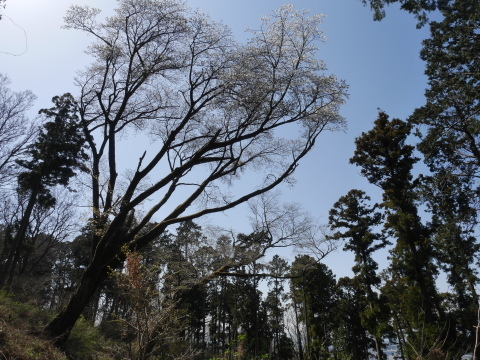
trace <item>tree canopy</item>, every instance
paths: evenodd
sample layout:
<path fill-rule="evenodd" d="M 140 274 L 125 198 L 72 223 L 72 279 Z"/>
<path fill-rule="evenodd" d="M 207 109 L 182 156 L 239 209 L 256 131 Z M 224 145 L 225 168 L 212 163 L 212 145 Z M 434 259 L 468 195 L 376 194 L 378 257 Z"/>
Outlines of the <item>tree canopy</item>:
<path fill-rule="evenodd" d="M 263 21 L 258 31 L 253 31 L 251 39 L 244 45 L 236 43 L 225 26 L 211 21 L 206 15 L 188 10 L 181 2 L 170 0 L 120 0 L 114 16 L 101 23 L 96 20 L 100 10 L 74 5 L 65 16 L 66 28 L 81 30 L 94 36 L 95 40 L 88 50 L 94 62 L 75 79 L 80 92 L 78 100 L 79 122 L 90 150 L 93 224 L 95 228 L 92 246 L 93 256 L 78 291 L 65 311 L 51 323 L 48 329 L 53 337 L 67 333 L 106 274 L 108 268 L 118 263 L 121 248 L 140 249 L 164 232 L 169 225 L 232 208 L 289 180 L 299 162 L 312 148 L 323 130 L 343 129 L 344 121 L 337 111 L 346 98 L 346 85 L 331 75 L 325 75 L 326 65 L 316 58 L 317 44 L 324 38 L 318 27 L 322 17 L 294 10 L 292 6 L 283 6 Z M 119 146 L 121 139 L 134 131 L 149 131 L 152 145 L 139 155 L 139 159 L 119 186 Z M 236 191 L 235 185 L 245 175 L 255 173 L 249 190 Z M 153 226 L 142 232 L 155 216 L 160 216 Z M 285 131 L 299 135 L 286 138 Z M 202 203 L 200 210 L 193 206 Z"/>
<path fill-rule="evenodd" d="M 374 14 L 374 20 L 382 20 L 386 15 L 385 6 L 395 3 L 399 3 L 401 9 L 414 14 L 418 21 L 418 28 L 426 24 L 428 20 L 428 13 L 437 10 L 442 10 L 456 0 L 361 0 L 364 5 L 369 4 Z"/>

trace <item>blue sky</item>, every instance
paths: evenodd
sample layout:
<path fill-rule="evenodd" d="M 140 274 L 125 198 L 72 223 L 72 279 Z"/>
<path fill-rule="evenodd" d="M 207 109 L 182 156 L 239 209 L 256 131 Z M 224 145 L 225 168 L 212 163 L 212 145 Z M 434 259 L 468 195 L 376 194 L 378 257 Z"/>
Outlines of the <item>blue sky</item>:
<path fill-rule="evenodd" d="M 395 6 L 387 7 L 387 16 L 382 22 L 374 22 L 369 8 L 363 6 L 359 0 L 291 0 L 297 9 L 308 9 L 313 13 L 321 13 L 326 15 L 322 29 L 328 41 L 320 46 L 318 57 L 326 62 L 329 72 L 346 81 L 349 86 L 350 97 L 341 112 L 348 122 L 348 131 L 322 134 L 316 148 L 301 164 L 295 176 L 297 180 L 295 188 L 282 188 L 284 200 L 298 202 L 321 222 L 327 222 L 329 209 L 338 198 L 354 188 L 364 189 L 374 198 L 379 199 L 378 190 L 369 185 L 354 166 L 348 164 L 348 159 L 353 155 L 355 137 L 370 129 L 380 107 L 391 116 L 404 119 L 417 107 L 422 105 L 426 79 L 423 73 L 425 64 L 418 58 L 422 40 L 428 36 L 428 28 L 416 30 L 416 22 L 412 15 L 401 11 Z M 115 7 L 116 0 L 8 0 L 4 18 L 0 23 L 0 72 L 6 73 L 12 80 L 12 87 L 16 90 L 31 89 L 38 97 L 34 110 L 51 106 L 50 100 L 53 96 L 67 92 L 76 93 L 72 82 L 76 72 L 89 64 L 89 58 L 83 51 L 92 38 L 71 30 L 61 29 L 64 14 L 70 4 L 85 4 L 104 9 L 107 14 Z M 210 14 L 213 19 L 228 24 L 239 41 L 247 40 L 248 34 L 243 30 L 258 27 L 260 18 L 289 1 L 267 0 L 187 0 L 188 4 Z M 348 274 L 352 264 L 352 257 L 341 252 L 328 256 L 325 262 L 332 267 L 339 277 Z M 235 216 L 227 214 L 223 219 L 228 222 L 238 218 L 238 211 Z M 247 232 L 244 222 L 239 221 L 238 230 Z M 387 254 L 379 254 L 379 258 L 385 258 Z"/>

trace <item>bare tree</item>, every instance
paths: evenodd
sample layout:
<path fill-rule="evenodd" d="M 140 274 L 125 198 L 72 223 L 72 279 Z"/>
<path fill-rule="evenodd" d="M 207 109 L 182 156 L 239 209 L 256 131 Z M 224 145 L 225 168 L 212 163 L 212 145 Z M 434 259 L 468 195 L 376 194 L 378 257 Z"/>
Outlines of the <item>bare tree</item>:
<path fill-rule="evenodd" d="M 96 20 L 100 10 L 74 5 L 65 17 L 66 27 L 83 31 L 94 36 L 96 40 L 88 49 L 95 62 L 75 79 L 81 92 L 78 100 L 81 123 L 90 149 L 91 167 L 92 216 L 95 229 L 92 244 L 92 259 L 83 276 L 77 291 L 66 308 L 47 327 L 48 334 L 61 344 L 95 291 L 106 277 L 109 267 L 116 267 L 123 261 L 120 248 L 140 249 L 164 232 L 170 225 L 230 209 L 270 190 L 289 179 L 301 160 L 312 148 L 323 129 L 335 130 L 344 126 L 344 121 L 337 111 L 346 98 L 346 86 L 333 76 L 325 75 L 325 64 L 316 59 L 317 42 L 324 39 L 318 26 L 322 18 L 294 10 L 292 6 L 284 6 L 263 21 L 258 30 L 252 30 L 251 40 L 245 45 L 237 44 L 226 27 L 213 21 L 203 14 L 187 10 L 180 1 L 172 0 L 120 0 L 115 15 L 101 23 Z M 122 141 L 135 130 L 151 133 L 151 145 L 140 151 L 138 161 L 123 179 L 119 175 Z M 247 175 L 249 180 L 240 187 L 236 186 Z M 156 225 L 144 231 L 154 218 Z"/>
<path fill-rule="evenodd" d="M 18 168 L 14 161 L 23 155 L 29 142 L 31 141 L 35 134 L 36 128 L 34 122 L 28 119 L 27 113 L 32 107 L 36 97 L 31 91 L 27 90 L 19 92 L 15 92 L 10 89 L 10 79 L 5 75 L 0 73 L 0 188 L 5 188 L 15 178 L 18 173 Z"/>
<path fill-rule="evenodd" d="M 249 202 L 249 206 L 252 213 L 251 220 L 254 232 L 259 233 L 267 233 L 267 238 L 271 241 L 267 244 L 263 244 L 261 255 L 263 256 L 267 250 L 276 247 L 292 247 L 297 253 L 307 253 L 316 258 L 319 262 L 331 252 L 337 249 L 337 241 L 333 240 L 326 225 L 319 224 L 319 221 L 301 208 L 300 204 L 294 203 L 280 203 L 280 193 L 270 192 L 260 195 Z"/>
<path fill-rule="evenodd" d="M 0 237 L 0 278 L 2 278 L 4 273 L 4 261 L 7 257 L 9 251 L 10 239 L 15 229 L 15 222 L 18 221 L 17 217 L 21 210 L 22 203 L 16 201 L 15 184 L 16 177 L 20 171 L 20 167 L 15 162 L 24 158 L 28 147 L 36 133 L 36 129 L 35 121 L 30 121 L 27 116 L 28 112 L 33 105 L 36 96 L 30 91 L 13 92 L 10 87 L 11 83 L 9 79 L 6 75 L 0 73 L 0 208 L 2 223 L 2 233 Z"/>
<path fill-rule="evenodd" d="M 16 292 L 23 292 L 28 294 L 39 293 L 32 289 L 38 289 L 42 287 L 49 287 L 46 283 L 52 283 L 52 274 L 59 260 L 58 255 L 59 250 L 65 245 L 61 244 L 72 239 L 72 234 L 79 232 L 79 217 L 76 211 L 76 204 L 78 204 L 78 198 L 67 190 L 59 187 L 53 190 L 57 200 L 55 206 L 48 208 L 38 205 L 33 209 L 22 251 L 19 258 L 17 276 L 18 278 L 13 287 Z"/>

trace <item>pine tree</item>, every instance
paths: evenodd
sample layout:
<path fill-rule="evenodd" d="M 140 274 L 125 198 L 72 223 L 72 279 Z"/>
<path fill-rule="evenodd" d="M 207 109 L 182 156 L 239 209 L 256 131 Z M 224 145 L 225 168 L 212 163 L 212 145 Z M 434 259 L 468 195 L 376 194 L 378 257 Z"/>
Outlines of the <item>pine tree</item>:
<path fill-rule="evenodd" d="M 368 305 L 362 284 L 356 279 L 351 279 L 347 277 L 343 277 L 338 280 L 336 287 L 336 298 L 334 316 L 335 324 L 333 328 L 333 351 L 337 359 L 368 359 L 372 348 L 376 349 L 368 332 L 362 321 L 362 315 Z"/>
<path fill-rule="evenodd" d="M 317 263 L 313 258 L 307 255 L 297 256 L 292 264 L 290 273 L 292 277 L 290 287 L 292 301 L 295 307 L 299 309 L 299 319 L 304 324 L 305 330 L 305 359 L 314 359 L 328 356 L 329 351 L 329 347 L 332 343 L 331 335 L 334 324 L 334 315 L 333 311 L 335 302 L 335 278 L 331 270 L 325 265 L 321 263 Z"/>
<path fill-rule="evenodd" d="M 383 206 L 387 213 L 385 227 L 397 241 L 391 252 L 391 262 L 389 271 L 396 280 L 394 287 L 398 292 L 397 297 L 402 299 L 404 312 L 402 314 L 412 329 L 409 342 L 413 344 L 417 353 L 426 355 L 438 335 L 443 327 L 441 323 L 442 311 L 435 284 L 436 270 L 433 264 L 434 257 L 430 229 L 422 223 L 418 210 L 418 189 L 419 179 L 413 180 L 412 169 L 418 159 L 413 156 L 414 147 L 405 143 L 412 126 L 398 119 L 389 120 L 387 114 L 380 112 L 373 129 L 356 139 L 356 150 L 350 161 L 362 168 L 361 173 L 372 183 L 383 189 Z M 420 334 L 419 329 L 424 329 L 428 334 Z M 430 338 L 430 343 L 426 344 L 425 337 Z"/>
<path fill-rule="evenodd" d="M 375 290 L 380 285 L 380 278 L 377 274 L 378 264 L 371 258 L 374 252 L 385 247 L 389 243 L 383 233 L 375 233 L 373 228 L 381 225 L 383 218 L 382 214 L 377 211 L 377 204 L 370 208 L 366 203 L 371 200 L 364 191 L 358 190 L 352 190 L 346 195 L 341 197 L 334 205 L 330 211 L 329 222 L 331 229 L 335 231 L 332 238 L 345 241 L 344 249 L 355 253 L 355 264 L 352 270 L 356 276 L 352 281 L 359 287 L 353 292 L 358 296 L 358 291 L 364 296 L 364 306 L 359 315 L 363 317 L 363 325 L 375 339 L 375 349 L 378 360 L 383 360 L 383 339 L 387 315 L 380 307 L 380 299 Z"/>
<path fill-rule="evenodd" d="M 271 355 L 278 359 L 283 359 L 281 352 L 281 340 L 285 334 L 284 323 L 285 302 L 287 299 L 287 295 L 284 286 L 285 279 L 281 278 L 286 275 L 290 268 L 287 261 L 278 255 L 274 255 L 271 261 L 267 265 L 268 273 L 274 276 L 268 280 L 269 291 L 266 298 L 266 303 L 269 310 L 269 319 L 273 337 L 272 348 Z"/>

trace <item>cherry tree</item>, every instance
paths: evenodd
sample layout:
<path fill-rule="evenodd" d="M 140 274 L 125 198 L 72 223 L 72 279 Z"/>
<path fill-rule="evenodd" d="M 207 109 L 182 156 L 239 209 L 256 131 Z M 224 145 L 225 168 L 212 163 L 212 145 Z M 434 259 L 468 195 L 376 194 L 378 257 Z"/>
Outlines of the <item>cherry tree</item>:
<path fill-rule="evenodd" d="M 102 22 L 98 20 L 100 10 L 84 6 L 72 6 L 65 17 L 66 28 L 79 30 L 94 36 L 94 40 L 88 51 L 94 62 L 77 76 L 79 117 L 90 152 L 90 183 L 93 232 L 91 260 L 74 295 L 67 306 L 47 327 L 47 332 L 60 345 L 67 337 L 72 327 L 93 294 L 107 276 L 109 268 L 115 268 L 123 262 L 121 247 L 139 250 L 163 233 L 169 226 L 233 208 L 272 189 L 290 179 L 300 162 L 313 147 L 323 130 L 336 130 L 344 127 L 344 120 L 339 114 L 339 108 L 345 100 L 347 88 L 345 84 L 326 72 L 325 64 L 316 58 L 317 44 L 324 39 L 319 27 L 323 16 L 296 10 L 288 4 L 263 19 L 259 28 L 251 31 L 251 39 L 245 44 L 237 43 L 228 28 L 197 11 L 191 11 L 177 0 L 119 0 L 115 14 Z M 149 135 L 149 144 L 136 144 L 128 153 L 138 152 L 138 161 L 125 165 L 121 162 L 123 145 L 128 136 L 143 136 Z"/>

